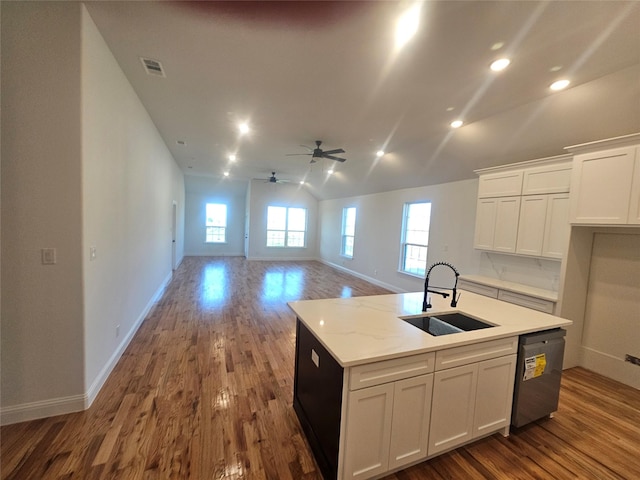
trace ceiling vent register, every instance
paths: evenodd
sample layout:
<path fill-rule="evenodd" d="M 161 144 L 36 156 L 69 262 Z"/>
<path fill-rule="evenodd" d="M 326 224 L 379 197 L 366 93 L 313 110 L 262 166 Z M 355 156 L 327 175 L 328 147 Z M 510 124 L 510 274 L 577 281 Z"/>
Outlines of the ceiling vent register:
<path fill-rule="evenodd" d="M 163 67 L 160 61 L 148 58 L 140 57 L 140 59 L 144 67 L 147 74 L 150 75 L 162 77 L 166 77 Z"/>

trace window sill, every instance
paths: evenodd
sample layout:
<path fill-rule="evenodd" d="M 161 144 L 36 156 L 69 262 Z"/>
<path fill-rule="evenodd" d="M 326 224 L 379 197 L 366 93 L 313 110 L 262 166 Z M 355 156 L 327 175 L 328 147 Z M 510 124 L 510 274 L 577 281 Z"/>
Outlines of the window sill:
<path fill-rule="evenodd" d="M 340 254 L 339 256 L 344 259 L 351 260 L 353 260 L 353 256 L 343 255 L 345 254 Z"/>
<path fill-rule="evenodd" d="M 229 243 L 227 242 L 206 242 L 205 240 L 204 244 L 207 245 L 225 245 Z"/>

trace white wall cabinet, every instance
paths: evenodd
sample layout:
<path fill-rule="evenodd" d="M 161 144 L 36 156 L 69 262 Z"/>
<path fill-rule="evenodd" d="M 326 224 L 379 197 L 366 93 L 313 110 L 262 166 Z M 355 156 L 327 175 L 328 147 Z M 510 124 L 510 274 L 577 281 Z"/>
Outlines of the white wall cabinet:
<path fill-rule="evenodd" d="M 570 230 L 568 212 L 572 164 L 567 155 L 516 164 L 504 167 L 475 171 L 480 174 L 474 245 L 477 249 L 558 259 L 562 258 L 568 239 Z"/>
<path fill-rule="evenodd" d="M 497 198 L 487 198 L 479 199 L 477 206 L 476 225 L 474 244 L 474 248 L 490 250 L 507 253 L 514 253 L 516 249 L 516 243 L 518 228 L 518 222 L 520 211 L 520 197 L 501 197 Z"/>
<path fill-rule="evenodd" d="M 640 146 L 633 145 L 605 150 L 578 154 L 574 158 L 572 181 L 572 195 L 570 219 L 572 224 L 595 225 L 615 225 L 640 224 Z"/>
<path fill-rule="evenodd" d="M 433 373 L 349 392 L 345 466 L 345 478 L 354 479 L 365 479 L 422 459 L 426 459 L 429 431 L 433 378 Z"/>
<path fill-rule="evenodd" d="M 569 218 L 569 194 L 551 194 L 547 195 L 522 196 L 518 228 L 516 253 L 520 254 L 551 258 L 562 258 L 568 241 L 570 229 Z"/>

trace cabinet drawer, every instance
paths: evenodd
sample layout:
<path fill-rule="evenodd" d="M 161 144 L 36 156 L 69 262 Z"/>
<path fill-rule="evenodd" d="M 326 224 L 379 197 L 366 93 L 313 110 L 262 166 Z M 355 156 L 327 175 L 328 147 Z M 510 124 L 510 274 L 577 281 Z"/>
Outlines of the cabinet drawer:
<path fill-rule="evenodd" d="M 349 384 L 349 390 L 357 390 L 363 388 L 430 373 L 434 371 L 434 366 L 435 352 L 427 353 L 356 366 L 351 368 Z"/>
<path fill-rule="evenodd" d="M 504 301 L 539 311 L 546 313 L 553 314 L 555 303 L 551 301 L 508 291 L 501 290 L 498 294 L 498 299 Z"/>
<path fill-rule="evenodd" d="M 474 293 L 482 295 L 493 298 L 498 298 L 498 289 L 494 287 L 489 286 L 472 282 L 462 279 L 458 280 L 458 288 Z"/>
<path fill-rule="evenodd" d="M 512 354 L 517 353 L 518 336 L 501 339 L 491 341 L 457 347 L 436 352 L 435 367 L 436 371 L 447 369 Z"/>
<path fill-rule="evenodd" d="M 557 193 L 565 193 L 570 191 L 572 163 L 567 162 L 562 164 L 549 166 L 538 167 L 525 170 L 523 180 L 522 195 L 531 195 Z"/>

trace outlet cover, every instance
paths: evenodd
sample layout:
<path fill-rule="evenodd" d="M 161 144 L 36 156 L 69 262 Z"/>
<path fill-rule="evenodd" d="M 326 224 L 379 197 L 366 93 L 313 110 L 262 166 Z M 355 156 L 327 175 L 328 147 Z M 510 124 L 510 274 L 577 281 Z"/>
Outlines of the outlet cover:
<path fill-rule="evenodd" d="M 57 263 L 56 249 L 54 248 L 45 248 L 41 249 L 41 263 L 44 265 L 53 265 Z"/>
<path fill-rule="evenodd" d="M 96 259 L 97 257 L 97 250 L 95 246 L 91 246 L 90 249 L 90 261 L 92 261 Z"/>

